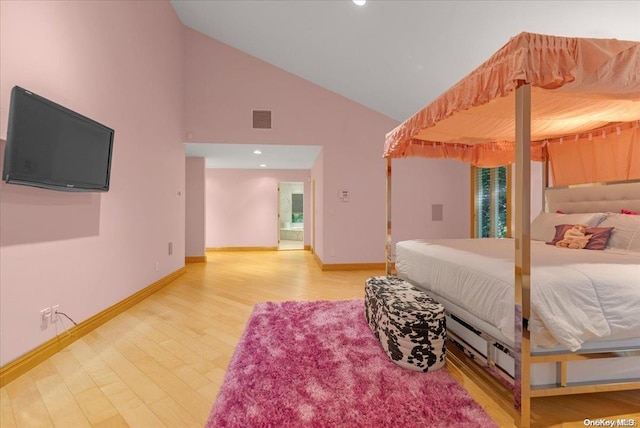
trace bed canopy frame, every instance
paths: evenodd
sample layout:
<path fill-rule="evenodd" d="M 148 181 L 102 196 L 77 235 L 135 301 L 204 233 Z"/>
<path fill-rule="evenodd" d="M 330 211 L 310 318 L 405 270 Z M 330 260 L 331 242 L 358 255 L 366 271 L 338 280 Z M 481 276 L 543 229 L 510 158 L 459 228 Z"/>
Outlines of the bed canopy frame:
<path fill-rule="evenodd" d="M 387 134 L 384 149 L 387 172 L 387 221 L 386 258 L 387 274 L 391 275 L 391 159 L 411 156 L 454 159 L 484 168 L 515 163 L 515 332 L 514 420 L 521 428 L 530 426 L 530 400 L 532 396 L 630 389 L 640 388 L 640 381 L 565 389 L 565 391 L 538 394 L 530 387 L 530 364 L 535 362 L 531 355 L 529 331 L 523 327 L 530 316 L 530 230 L 531 160 L 544 161 L 543 180 L 546 188 L 552 173 L 554 186 L 640 179 L 640 42 L 560 37 L 523 32 L 512 39 L 484 63 L 428 105 Z"/>

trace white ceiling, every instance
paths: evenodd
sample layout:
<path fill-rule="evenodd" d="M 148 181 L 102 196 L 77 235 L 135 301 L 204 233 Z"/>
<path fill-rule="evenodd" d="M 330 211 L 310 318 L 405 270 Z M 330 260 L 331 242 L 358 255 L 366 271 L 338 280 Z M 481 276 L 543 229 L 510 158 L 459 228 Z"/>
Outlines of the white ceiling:
<path fill-rule="evenodd" d="M 224 169 L 257 169 L 261 168 L 268 169 L 310 169 L 321 150 L 320 146 L 263 145 L 249 144 L 217 144 L 185 143 L 187 157 L 205 157 L 207 168 Z M 253 152 L 257 150 L 261 151 L 260 155 Z"/>
<path fill-rule="evenodd" d="M 640 40 L 640 0 L 620 1 L 498 1 L 469 0 L 465 1 L 369 0 L 362 8 L 348 0 L 171 0 L 173 7 L 184 24 L 229 45 L 397 120 L 402 121 L 424 106 L 480 64 L 515 35 L 523 31 L 569 36 Z"/>

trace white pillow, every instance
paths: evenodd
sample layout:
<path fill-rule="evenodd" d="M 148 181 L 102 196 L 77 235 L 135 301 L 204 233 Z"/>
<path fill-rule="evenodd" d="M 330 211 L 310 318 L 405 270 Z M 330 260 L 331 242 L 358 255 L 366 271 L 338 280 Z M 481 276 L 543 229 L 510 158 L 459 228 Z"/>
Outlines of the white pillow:
<path fill-rule="evenodd" d="M 548 213 L 540 213 L 533 221 L 530 228 L 531 240 L 548 242 L 552 241 L 555 236 L 556 231 L 555 226 L 561 224 L 585 224 L 591 227 L 597 226 L 607 215 L 606 213 L 578 213 L 570 214 Z"/>
<path fill-rule="evenodd" d="M 613 227 L 606 247 L 611 248 L 640 251 L 640 216 L 615 213 L 608 213 L 607 217 L 603 220 L 599 227 Z"/>

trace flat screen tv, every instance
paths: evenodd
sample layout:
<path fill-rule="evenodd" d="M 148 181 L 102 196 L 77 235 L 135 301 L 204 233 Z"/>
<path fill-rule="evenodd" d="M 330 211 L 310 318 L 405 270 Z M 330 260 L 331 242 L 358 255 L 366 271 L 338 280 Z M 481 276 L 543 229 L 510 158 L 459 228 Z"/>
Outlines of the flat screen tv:
<path fill-rule="evenodd" d="M 109 186 L 114 130 L 25 89 L 16 86 L 12 88 L 2 178 L 8 183 L 34 186 L 49 189 L 67 191 L 109 191 Z"/>

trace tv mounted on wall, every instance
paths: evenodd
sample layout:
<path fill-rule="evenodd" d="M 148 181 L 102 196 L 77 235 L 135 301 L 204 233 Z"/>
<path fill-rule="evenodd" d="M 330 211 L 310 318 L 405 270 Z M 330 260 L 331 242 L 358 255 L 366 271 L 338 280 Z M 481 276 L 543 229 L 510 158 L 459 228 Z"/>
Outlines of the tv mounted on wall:
<path fill-rule="evenodd" d="M 7 135 L 2 178 L 8 183 L 32 186 L 55 190 L 70 191 L 109 191 L 111 159 L 114 136 L 114 130 L 25 89 L 15 86 L 12 90 L 8 122 Z"/>

